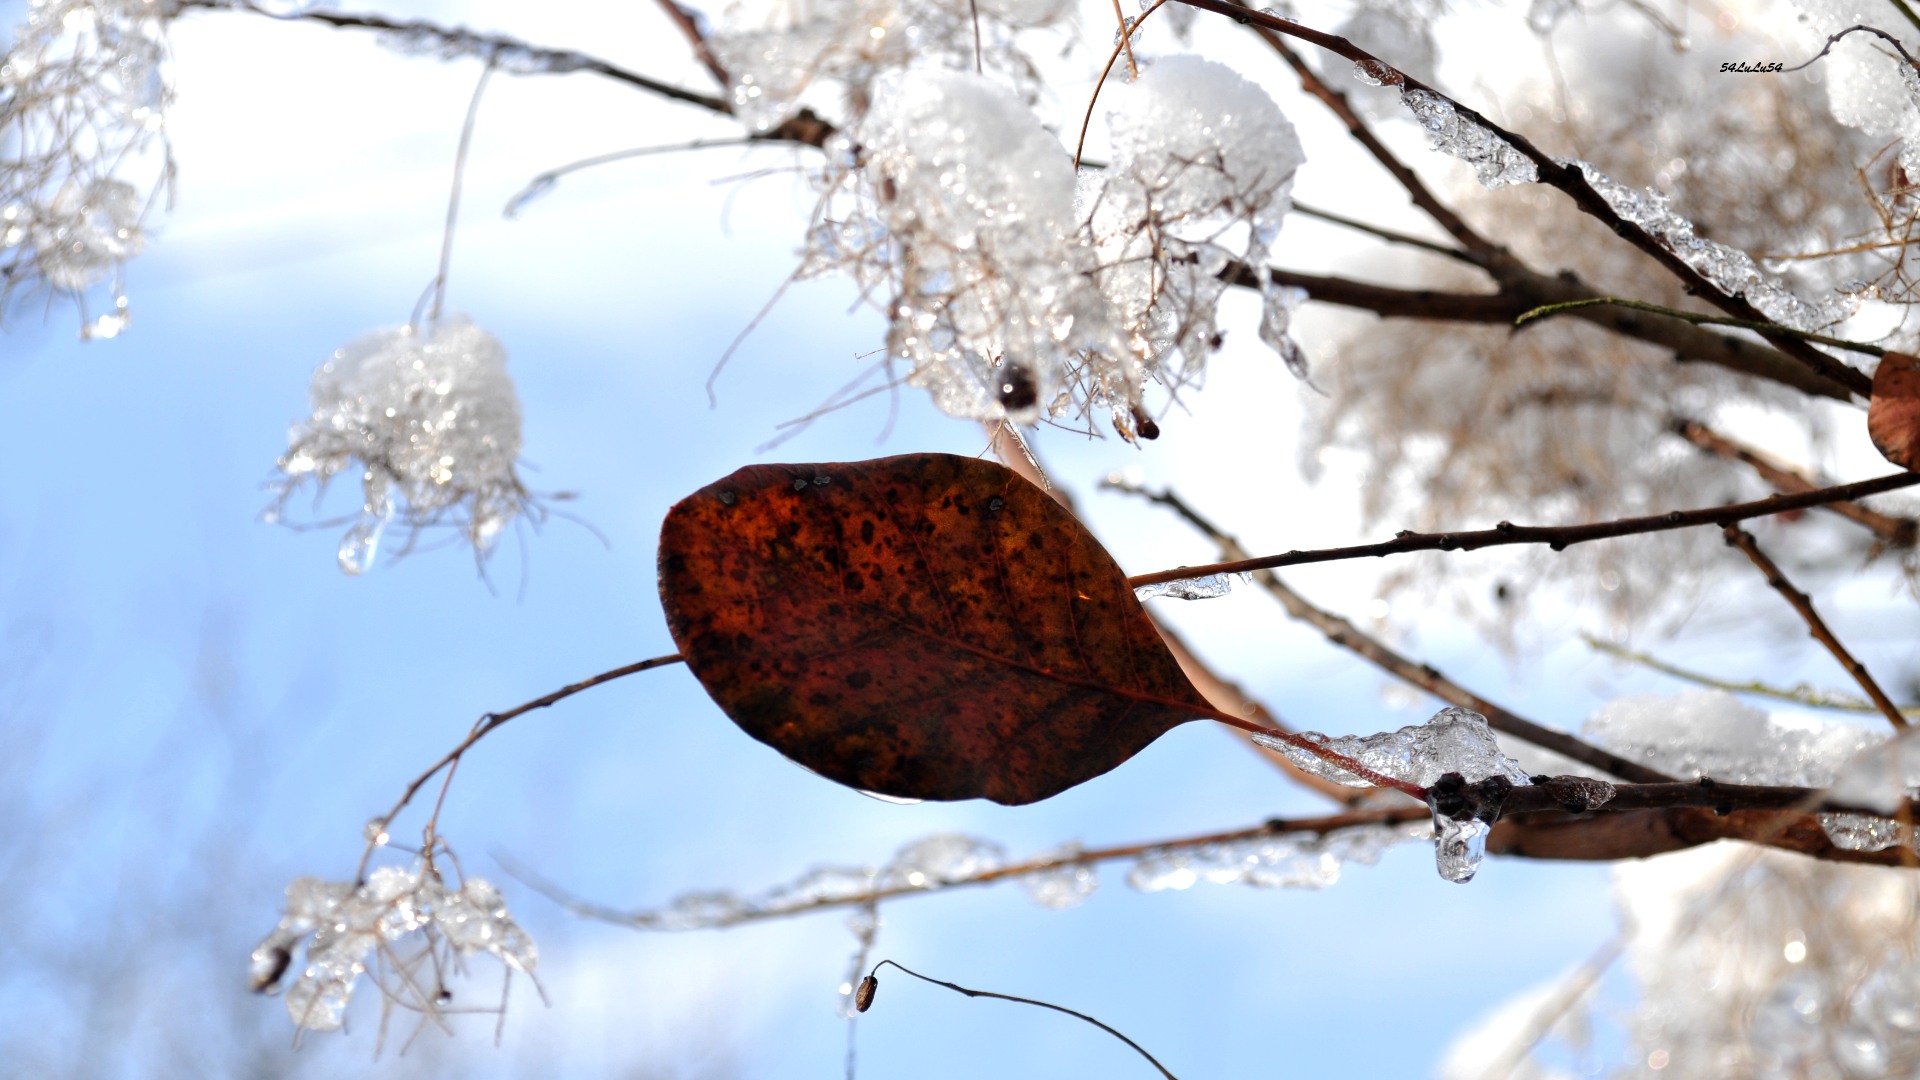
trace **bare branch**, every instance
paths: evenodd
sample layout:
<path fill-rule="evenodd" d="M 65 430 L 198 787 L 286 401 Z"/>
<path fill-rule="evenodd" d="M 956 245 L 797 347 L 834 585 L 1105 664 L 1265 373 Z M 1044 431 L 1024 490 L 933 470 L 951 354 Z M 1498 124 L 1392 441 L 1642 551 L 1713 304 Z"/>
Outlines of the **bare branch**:
<path fill-rule="evenodd" d="M 1238 22 L 1301 39 L 1354 62 L 1368 64 L 1390 73 L 1402 89 L 1423 91 L 1451 105 L 1462 119 L 1474 123 L 1506 141 L 1513 149 L 1534 163 L 1540 181 L 1568 195 L 1583 212 L 1595 217 L 1677 277 L 1692 292 L 1737 318 L 1764 323 L 1771 323 L 1743 297 L 1725 293 L 1641 226 L 1622 217 L 1595 189 L 1578 166 L 1558 161 L 1518 134 L 1508 130 L 1446 94 L 1397 69 L 1341 37 L 1328 34 L 1279 17 L 1248 9 L 1233 0 L 1178 0 L 1191 6 L 1228 16 Z M 1798 340 L 1773 333 L 1768 337 L 1781 351 L 1807 367 L 1810 372 L 1844 386 L 1850 392 L 1864 398 L 1871 394 L 1871 380 L 1864 374 Z M 1454 234 L 1471 250 L 1483 250 L 1458 233 Z"/>
<path fill-rule="evenodd" d="M 1341 617 L 1314 606 L 1269 570 L 1255 571 L 1255 580 L 1281 603 L 1290 616 L 1317 628 L 1333 643 L 1350 650 L 1394 676 L 1456 706 L 1472 709 L 1487 717 L 1489 726 L 1625 780 L 1644 783 L 1673 781 L 1666 774 L 1593 745 L 1567 733 L 1544 727 L 1461 687 L 1430 664 L 1419 664 L 1401 655 Z M 1224 558 L 1245 560 L 1248 554 L 1235 537 L 1225 533 L 1169 490 L 1156 494 L 1144 489 L 1113 485 L 1168 507 L 1217 544 Z"/>
<path fill-rule="evenodd" d="M 1756 449 L 1736 442 L 1691 419 L 1677 418 L 1671 422 L 1674 432 L 1707 452 L 1746 464 L 1778 490 L 1788 493 L 1801 493 L 1816 490 L 1821 484 Z M 1920 523 L 1912 518 L 1886 515 L 1851 502 L 1835 502 L 1821 508 L 1853 521 L 1872 531 L 1885 546 L 1892 548 L 1910 548 L 1915 545 Z"/>
<path fill-rule="evenodd" d="M 1707 525 L 1725 526 L 1738 521 L 1859 498 L 1920 484 L 1920 473 L 1907 471 L 1874 479 L 1797 494 L 1775 495 L 1756 501 L 1571 526 L 1523 526 L 1504 522 L 1492 529 L 1444 533 L 1401 532 L 1394 540 L 1372 544 L 1292 552 L 1244 560 L 1175 568 L 1128 578 L 1133 587 L 1229 573 L 1239 573 L 1296 565 L 1383 556 L 1423 550 L 1466 551 L 1516 544 L 1546 544 L 1555 550 L 1595 540 Z"/>
<path fill-rule="evenodd" d="M 1810 634 L 1824 646 L 1858 683 L 1869 698 L 1896 729 L 1905 730 L 1909 725 L 1901 711 L 1882 690 L 1863 663 L 1851 655 L 1814 609 L 1809 597 L 1791 584 L 1777 564 L 1761 550 L 1751 533 L 1729 523 L 1722 530 L 1728 544 L 1739 548 L 1765 576 L 1769 585 L 1786 598 L 1809 627 Z"/>

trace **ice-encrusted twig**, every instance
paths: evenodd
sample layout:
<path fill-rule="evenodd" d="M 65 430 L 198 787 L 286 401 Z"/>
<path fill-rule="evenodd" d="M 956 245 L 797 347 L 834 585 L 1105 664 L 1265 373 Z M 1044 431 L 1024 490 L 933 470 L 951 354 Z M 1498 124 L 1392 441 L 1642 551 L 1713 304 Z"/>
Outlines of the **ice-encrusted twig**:
<path fill-rule="evenodd" d="M 1418 551 L 1466 551 L 1517 544 L 1546 544 L 1555 550 L 1595 540 L 1708 525 L 1724 526 L 1730 523 L 1864 497 L 1920 484 L 1920 473 L 1905 472 L 1798 494 L 1781 494 L 1754 501 L 1569 526 L 1525 526 L 1504 522 L 1491 529 L 1442 533 L 1401 532 L 1394 540 L 1379 543 L 1290 552 L 1256 558 L 1185 567 L 1132 576 L 1127 581 L 1134 586 L 1221 573 L 1238 573 L 1288 566 L 1382 556 Z"/>
<path fill-rule="evenodd" d="M 1807 624 L 1813 637 L 1824 646 L 1859 685 L 1880 711 L 1897 730 L 1909 727 L 1907 719 L 1881 688 L 1863 663 L 1853 656 L 1836 637 L 1814 608 L 1809 597 L 1794 586 L 1777 564 L 1761 550 L 1751 534 L 1736 525 L 1728 524 L 1722 529 L 1727 544 L 1739 548 L 1765 577 L 1769 585 L 1783 596 Z"/>
<path fill-rule="evenodd" d="M 578 915 L 646 930 L 716 929 L 808 914 L 819 911 L 863 906 L 962 887 L 980 886 L 1161 853 L 1173 853 L 1284 836 L 1325 836 L 1348 830 L 1407 825 L 1428 819 L 1427 807 L 1406 805 L 1387 809 L 1361 810 L 1319 817 L 1289 819 L 1273 818 L 1258 826 L 1170 839 L 1058 852 L 950 877 L 919 881 L 886 881 L 878 871 L 867 874 L 870 885 L 823 892 L 798 887 L 772 890 L 762 902 L 737 899 L 715 918 L 691 919 L 670 910 L 624 910 L 583 900 L 510 860 L 502 860 L 514 876 Z"/>
<path fill-rule="evenodd" d="M 1578 162 L 1563 162 L 1546 154 L 1522 135 L 1509 131 L 1477 111 L 1396 68 L 1345 39 L 1263 12 L 1256 12 L 1230 0 L 1178 0 L 1184 4 L 1224 15 L 1238 22 L 1298 38 L 1354 62 L 1383 81 L 1390 79 L 1406 93 L 1424 93 L 1448 104 L 1457 123 L 1469 124 L 1501 140 L 1507 147 L 1533 163 L 1539 180 L 1571 197 L 1579 209 L 1605 223 L 1620 236 L 1656 260 L 1691 289 L 1733 317 L 1773 324 L 1741 291 L 1727 291 L 1648 228 L 1625 215 L 1601 191 Z M 1816 374 L 1864 398 L 1872 393 L 1869 377 L 1802 342 L 1783 335 L 1768 334 L 1777 347 Z M 1600 182 L 1614 187 L 1604 176 Z"/>
<path fill-rule="evenodd" d="M 1667 782 L 1674 778 L 1568 734 L 1533 722 L 1462 687 L 1431 665 L 1406 658 L 1343 618 L 1313 605 L 1268 569 L 1254 572 L 1254 581 L 1276 598 L 1292 617 L 1318 628 L 1332 643 L 1348 649 L 1392 675 L 1455 706 L 1471 709 L 1484 715 L 1491 727 L 1625 780 L 1637 782 Z M 1216 543 L 1223 558 L 1244 559 L 1251 556 L 1233 535 L 1228 534 L 1170 490 L 1155 492 L 1109 478 L 1106 486 L 1164 505 Z"/>

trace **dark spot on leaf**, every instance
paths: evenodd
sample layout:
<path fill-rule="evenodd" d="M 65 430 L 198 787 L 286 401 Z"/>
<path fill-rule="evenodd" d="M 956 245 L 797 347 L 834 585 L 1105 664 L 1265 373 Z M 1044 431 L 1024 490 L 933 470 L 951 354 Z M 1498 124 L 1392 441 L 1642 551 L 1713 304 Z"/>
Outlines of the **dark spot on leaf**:
<path fill-rule="evenodd" d="M 866 688 L 872 681 L 872 676 L 870 672 L 863 670 L 851 672 L 846 676 L 846 682 L 848 686 L 856 690 Z"/>

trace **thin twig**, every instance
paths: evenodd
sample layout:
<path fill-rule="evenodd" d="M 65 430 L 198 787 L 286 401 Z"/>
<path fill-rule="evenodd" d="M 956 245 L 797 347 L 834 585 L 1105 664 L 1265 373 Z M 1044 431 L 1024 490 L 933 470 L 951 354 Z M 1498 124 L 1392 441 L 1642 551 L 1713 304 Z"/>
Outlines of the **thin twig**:
<path fill-rule="evenodd" d="M 325 10 L 306 11 L 287 17 L 270 15 L 248 0 L 179 0 L 181 10 L 233 11 L 264 15 L 279 21 L 306 21 L 341 29 L 357 29 L 397 35 L 403 38 L 431 38 L 455 53 L 483 56 L 494 50 L 517 53 L 545 66 L 538 73 L 563 74 L 584 71 L 626 83 L 668 99 L 729 115 L 734 111 L 729 101 L 668 84 L 579 51 L 539 47 L 506 35 L 484 34 L 458 27 L 449 27 L 422 20 L 395 20 L 376 15 L 352 14 Z"/>
<path fill-rule="evenodd" d="M 502 712 L 485 714 L 475 724 L 467 736 L 440 759 L 410 782 L 394 805 L 380 820 L 389 825 L 433 776 L 457 763 L 466 751 L 487 735 L 512 720 L 528 712 L 548 707 L 570 696 L 626 676 L 685 660 L 679 653 L 648 659 L 597 674 Z M 366 864 L 377 844 L 370 837 L 368 846 L 355 877 L 364 877 Z"/>
<path fill-rule="evenodd" d="M 495 57 L 489 55 L 477 81 L 464 118 L 459 137 L 437 272 L 433 288 L 433 300 L 427 319 L 429 326 L 437 325 L 443 310 L 449 275 L 465 169 L 479 109 L 485 90 L 496 65 Z"/>
<path fill-rule="evenodd" d="M 1736 525 L 1728 524 L 1722 530 L 1727 543 L 1740 549 L 1766 577 L 1768 584 L 1783 596 L 1807 624 L 1811 635 L 1823 645 L 1852 677 L 1896 729 L 1904 730 L 1909 726 L 1906 718 L 1880 687 L 1863 663 L 1851 655 L 1815 610 L 1809 597 L 1794 586 L 1777 564 L 1760 549 L 1752 535 Z"/>
<path fill-rule="evenodd" d="M 1413 247 L 1473 265 L 1480 265 L 1479 260 L 1459 248 L 1416 237 L 1305 204 L 1295 200 L 1292 204 L 1292 212 L 1373 236 L 1391 243 Z"/>
<path fill-rule="evenodd" d="M 1614 657 L 1698 686 L 1733 693 L 1771 698 L 1813 708 L 1859 713 L 1878 713 L 1877 707 L 1867 700 L 1822 691 L 1804 684 L 1789 688 L 1774 686 L 1757 680 L 1738 682 L 1713 676 L 1674 664 L 1647 653 L 1626 648 L 1583 631 L 1579 635 L 1589 647 Z M 1905 705 L 1899 707 L 1904 716 L 1920 717 L 1920 705 Z"/>
<path fill-rule="evenodd" d="M 693 14 L 673 0 L 658 0 L 658 5 L 688 41 L 698 59 L 721 88 L 728 89 L 732 87 L 732 77 L 712 51 Z"/>
<path fill-rule="evenodd" d="M 1817 490 L 1820 483 L 1754 448 L 1738 443 L 1692 419 L 1676 418 L 1671 422 L 1674 432 L 1696 446 L 1713 454 L 1745 463 L 1780 492 L 1795 493 Z M 1850 502 L 1836 502 L 1821 508 L 1851 520 L 1872 531 L 1885 546 L 1895 548 L 1912 548 L 1920 531 L 1920 523 L 1913 518 L 1887 515 Z"/>
<path fill-rule="evenodd" d="M 1631 244 L 1653 258 L 1691 290 L 1731 316 L 1772 325 L 1743 295 L 1727 294 L 1642 226 L 1621 216 L 1594 187 L 1577 164 L 1564 163 L 1541 150 L 1528 139 L 1501 126 L 1474 109 L 1389 64 L 1346 39 L 1246 7 L 1235 0 L 1177 0 L 1182 3 L 1232 18 L 1237 22 L 1298 38 L 1352 61 L 1372 65 L 1388 73 L 1402 91 L 1423 91 L 1450 105 L 1462 120 L 1481 126 L 1534 163 L 1539 181 L 1568 195 L 1581 211 L 1598 219 Z M 1871 395 L 1871 381 L 1866 375 L 1792 337 L 1769 331 L 1766 336 L 1784 353 L 1806 366 L 1811 373 L 1835 382 L 1862 398 Z M 1489 247 L 1480 247 L 1455 234 L 1470 251 L 1494 251 Z"/>
<path fill-rule="evenodd" d="M 1130 41 L 1131 31 L 1119 0 L 1112 0 L 1118 27 L 1119 44 L 1126 52 L 1131 80 L 1139 77 L 1137 62 L 1132 50 Z"/>
<path fill-rule="evenodd" d="M 1345 619 L 1314 606 L 1269 570 L 1255 571 L 1255 580 L 1281 603 L 1291 616 L 1317 628 L 1333 643 L 1353 652 L 1394 676 L 1456 706 L 1472 709 L 1484 715 L 1492 727 L 1620 778 L 1635 782 L 1671 782 L 1674 777 L 1593 745 L 1567 733 L 1542 726 L 1463 688 L 1431 665 L 1413 662 L 1364 632 Z M 1168 507 L 1215 542 L 1226 559 L 1244 559 L 1248 555 L 1235 537 L 1227 534 L 1170 490 L 1157 493 L 1124 485 L 1112 486 Z"/>
<path fill-rule="evenodd" d="M 1873 479 L 1796 494 L 1779 494 L 1755 501 L 1570 526 L 1523 526 L 1504 522 L 1492 529 L 1444 533 L 1401 532 L 1394 540 L 1371 544 L 1282 553 L 1258 558 L 1184 567 L 1129 577 L 1131 587 L 1217 575 L 1428 550 L 1465 551 L 1517 544 L 1545 544 L 1556 550 L 1589 541 L 1706 525 L 1722 526 L 1739 521 L 1860 498 L 1920 484 L 1920 473 L 1905 471 Z"/>
<path fill-rule="evenodd" d="M 1874 356 L 1883 356 L 1886 350 L 1881 347 L 1790 328 L 1769 322 L 1696 313 L 1631 299 L 1607 296 L 1552 303 L 1534 308 L 1516 318 L 1514 325 L 1518 328 L 1534 320 L 1586 307 L 1608 305 L 1649 312 L 1697 324 L 1731 326 L 1763 333 L 1787 335 L 1811 342 Z"/>
<path fill-rule="evenodd" d="M 1178 1080 L 1163 1065 L 1141 1046 L 1115 1028 L 1084 1013 L 1045 1001 L 983 990 L 971 989 L 954 983 L 925 976 L 888 959 L 876 964 L 865 980 L 861 998 L 870 1006 L 877 983 L 877 971 L 883 966 L 891 966 L 917 979 L 955 991 L 971 998 L 989 998 L 1037 1006 L 1059 1012 L 1082 1020 L 1109 1033 L 1124 1043 L 1149 1062 L 1168 1080 Z"/>
<path fill-rule="evenodd" d="M 527 202 L 545 192 L 562 177 L 581 170 L 628 159 L 672 153 L 687 152 L 713 148 L 750 146 L 766 140 L 756 135 L 714 139 L 699 139 L 677 144 L 634 148 L 602 154 L 575 161 L 537 174 L 509 199 L 503 211 L 504 216 L 512 219 Z"/>
<path fill-rule="evenodd" d="M 1122 22 L 1122 41 L 1116 44 L 1101 72 L 1091 93 L 1084 115 L 1073 157 L 1074 166 L 1076 170 L 1082 167 L 1082 153 L 1099 95 L 1124 46 L 1128 49 L 1129 60 L 1131 65 L 1131 54 L 1124 27 L 1124 16 Z M 1141 13 L 1136 26 L 1159 9 L 1167 0 L 1155 0 L 1154 4 Z M 1120 9 L 1116 0 L 1116 13 Z"/>

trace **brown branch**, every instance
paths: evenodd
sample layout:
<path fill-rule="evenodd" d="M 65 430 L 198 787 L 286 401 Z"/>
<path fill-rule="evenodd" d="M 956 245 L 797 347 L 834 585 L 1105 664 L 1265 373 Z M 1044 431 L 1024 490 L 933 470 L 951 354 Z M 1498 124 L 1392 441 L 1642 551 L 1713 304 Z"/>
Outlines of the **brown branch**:
<path fill-rule="evenodd" d="M 1863 497 L 1920 484 L 1920 473 L 1906 471 L 1878 478 L 1796 494 L 1775 495 L 1756 501 L 1571 526 L 1523 526 L 1504 521 L 1492 529 L 1445 533 L 1402 532 L 1393 540 L 1380 543 L 1284 553 L 1252 559 L 1177 568 L 1129 577 L 1132 587 L 1222 574 L 1429 550 L 1463 551 L 1518 544 L 1546 544 L 1557 551 L 1572 545 L 1603 539 L 1705 525 L 1725 526 L 1734 522 Z"/>
<path fill-rule="evenodd" d="M 492 53 L 502 53 L 525 59 L 526 63 L 502 69 L 511 74 L 570 73 L 581 70 L 631 85 L 670 100 L 699 106 L 714 112 L 730 115 L 733 110 L 729 101 L 662 82 L 582 52 L 539 47 L 509 36 L 477 32 L 461 27 L 449 27 L 421 20 L 393 20 L 382 16 L 313 10 L 286 17 L 269 14 L 247 0 L 181 0 L 180 9 L 224 10 L 258 14 L 282 20 L 312 22 L 338 29 L 368 30 L 408 38 L 432 39 L 450 54 L 483 58 Z"/>
<path fill-rule="evenodd" d="M 708 71 L 718 86 L 724 89 L 731 88 L 733 83 L 731 75 L 711 50 L 693 12 L 673 0 L 657 0 L 658 4 L 670 20 L 688 41 L 697 58 Z"/>
<path fill-rule="evenodd" d="M 1521 135 L 1511 132 L 1467 105 L 1405 73 L 1341 37 L 1315 30 L 1298 23 L 1243 7 L 1234 0 L 1178 0 L 1183 4 L 1231 17 L 1237 22 L 1298 38 L 1352 61 L 1376 66 L 1405 91 L 1424 91 L 1451 105 L 1459 117 L 1486 129 L 1534 163 L 1540 181 L 1569 196 L 1580 210 L 1596 218 L 1675 275 L 1688 289 L 1728 314 L 1753 321 L 1770 322 L 1743 297 L 1726 294 L 1643 227 L 1622 217 L 1595 189 L 1578 166 L 1560 163 Z M 1794 338 L 1771 334 L 1772 344 L 1816 375 L 1836 383 L 1863 398 L 1871 395 L 1871 379 L 1861 372 Z M 1454 234 L 1471 250 L 1495 251 L 1490 245 L 1478 249 L 1462 235 Z"/>
<path fill-rule="evenodd" d="M 1278 731 L 1292 731 L 1261 703 L 1251 697 L 1239 686 L 1223 678 L 1208 668 L 1162 620 L 1153 617 L 1153 623 L 1189 681 L 1214 707 L 1223 711 L 1239 711 L 1249 719 Z M 1377 793 L 1375 789 L 1351 787 L 1302 769 L 1284 754 L 1248 740 L 1239 740 L 1287 774 L 1295 782 L 1350 807 L 1366 801 Z"/>
<path fill-rule="evenodd" d="M 1468 293 L 1388 287 L 1341 278 L 1269 268 L 1273 281 L 1306 289 L 1310 300 L 1376 312 L 1381 316 L 1509 325 L 1522 314 L 1543 305 L 1597 297 L 1598 293 L 1571 274 L 1547 276 L 1507 259 L 1493 265 L 1501 289 L 1494 293 Z M 1766 344 L 1718 333 L 1678 319 L 1606 305 L 1565 311 L 1560 317 L 1576 318 L 1630 338 L 1672 351 L 1679 362 L 1706 362 L 1745 375 L 1768 379 L 1807 393 L 1843 401 L 1851 400 L 1846 387 L 1812 373 L 1803 365 Z M 1237 261 L 1223 270 L 1223 279 L 1242 288 L 1260 289 L 1261 274 Z"/>
<path fill-rule="evenodd" d="M 1816 490 L 1820 485 L 1812 479 L 1758 450 L 1725 437 L 1697 421 L 1676 417 L 1671 423 L 1673 432 L 1709 453 L 1746 464 L 1777 490 L 1787 493 L 1798 493 Z M 1920 523 L 1912 518 L 1886 515 L 1851 502 L 1825 504 L 1825 509 L 1855 522 L 1872 531 L 1884 546 L 1891 548 L 1909 548 L 1914 546 Z"/>
<path fill-rule="evenodd" d="M 1290 616 L 1317 628 L 1333 643 L 1352 651 L 1390 674 L 1453 705 L 1474 710 L 1486 717 L 1491 727 L 1620 778 L 1639 783 L 1670 782 L 1673 777 L 1564 733 L 1535 723 L 1458 685 L 1430 664 L 1417 663 L 1401 655 L 1341 617 L 1316 607 L 1269 570 L 1258 570 L 1254 579 L 1281 603 Z M 1158 494 L 1142 489 L 1115 485 L 1120 489 L 1166 506 L 1215 542 L 1226 559 L 1245 559 L 1249 555 L 1234 536 L 1224 532 L 1170 490 Z"/>
<path fill-rule="evenodd" d="M 1367 150 L 1407 193 L 1412 202 L 1466 249 L 1476 262 L 1482 263 L 1500 248 L 1477 232 L 1449 207 L 1438 199 L 1413 170 L 1400 161 L 1373 132 L 1342 92 L 1331 87 L 1268 26 L 1256 26 L 1261 37 L 1296 74 L 1304 90 L 1322 102 L 1344 125 L 1351 136 Z M 1211 10 L 1235 7 L 1247 12 L 1246 5 L 1235 2 Z"/>
<path fill-rule="evenodd" d="M 1577 811 L 1556 802 L 1556 784 L 1512 788 L 1508 813 L 1493 824 L 1487 847 L 1490 853 L 1523 858 L 1577 861 L 1607 861 L 1645 857 L 1731 838 L 1804 854 L 1826 861 L 1892 866 L 1912 865 L 1900 847 L 1881 851 L 1857 851 L 1835 847 L 1808 806 L 1817 806 L 1824 793 L 1816 789 L 1719 784 L 1703 779 L 1697 782 L 1617 786 L 1611 803 Z M 511 875 L 577 915 L 643 930 L 719 929 L 994 884 L 1049 871 L 1290 835 L 1320 836 L 1357 827 L 1407 825 L 1431 819 L 1426 806 L 1403 806 L 1308 818 L 1273 818 L 1257 826 L 1155 841 L 1124 844 L 1016 861 L 968 876 L 919 885 L 896 884 L 794 902 L 742 907 L 691 928 L 653 911 L 624 910 L 584 900 L 509 859 L 501 859 Z"/>
<path fill-rule="evenodd" d="M 380 820 L 389 825 L 430 779 L 442 770 L 455 767 L 466 751 L 491 732 L 523 714 L 548 707 L 570 696 L 629 675 L 683 661 L 684 657 L 677 653 L 640 661 L 594 675 L 502 712 L 485 714 L 475 724 L 467 736 L 435 763 L 412 780 L 392 807 Z M 363 877 L 368 859 L 377 844 L 370 838 L 356 877 Z"/>
<path fill-rule="evenodd" d="M 1884 692 L 1862 662 L 1852 656 L 1814 609 L 1809 597 L 1790 582 L 1776 563 L 1761 550 L 1751 533 L 1730 523 L 1723 528 L 1723 534 L 1728 544 L 1739 548 L 1765 576 L 1769 585 L 1782 595 L 1808 625 L 1810 634 L 1823 645 L 1855 680 L 1870 699 L 1899 731 L 1910 726 L 1901 711 Z"/>

